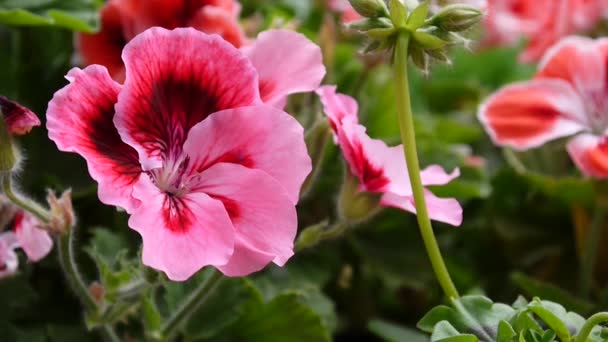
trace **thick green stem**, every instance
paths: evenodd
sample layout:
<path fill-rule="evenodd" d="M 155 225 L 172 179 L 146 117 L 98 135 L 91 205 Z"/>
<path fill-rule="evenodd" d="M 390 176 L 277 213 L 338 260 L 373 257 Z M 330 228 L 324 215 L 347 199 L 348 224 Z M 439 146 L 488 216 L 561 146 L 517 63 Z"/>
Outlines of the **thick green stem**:
<path fill-rule="evenodd" d="M 580 288 L 582 297 L 588 297 L 590 293 L 593 281 L 594 272 L 599 246 L 601 235 L 604 225 L 607 212 L 605 208 L 598 207 L 591 224 L 590 230 L 587 236 L 586 241 L 581 260 Z"/>
<path fill-rule="evenodd" d="M 585 323 L 576 337 L 575 342 L 586 342 L 594 327 L 600 324 L 604 323 L 608 323 L 608 313 L 599 313 L 590 317 Z"/>
<path fill-rule="evenodd" d="M 426 249 L 429 258 L 437 279 L 446 295 L 450 298 L 458 298 L 459 294 L 451 279 L 441 254 L 430 220 L 426 204 L 420 172 L 420 168 L 417 154 L 414 124 L 409 90 L 408 69 L 408 48 L 410 36 L 408 32 L 403 32 L 399 36 L 396 44 L 394 66 L 396 85 L 396 95 L 401 136 L 411 185 L 413 192 L 419 227 Z"/>
<path fill-rule="evenodd" d="M 204 304 L 209 297 L 214 291 L 223 279 L 221 273 L 213 269 L 213 273 L 192 292 L 184 301 L 179 308 L 176 309 L 163 326 L 161 335 L 165 341 L 170 341 L 178 331 L 180 327 L 200 306 Z"/>
<path fill-rule="evenodd" d="M 34 201 L 26 198 L 15 192 L 12 186 L 12 176 L 9 174 L 2 174 L 0 178 L 2 178 L 2 186 L 4 194 L 12 203 L 30 213 L 43 222 L 47 224 L 50 220 L 50 213 L 40 205 Z"/>
<path fill-rule="evenodd" d="M 75 227 L 71 227 L 68 231 L 69 232 L 62 235 L 57 238 L 57 244 L 60 262 L 66 279 L 73 290 L 85 308 L 86 312 L 96 315 L 100 312 L 97 304 L 91 295 L 87 286 L 78 269 L 74 255 L 74 243 Z M 107 341 L 116 342 L 121 341 L 111 325 L 107 324 L 102 326 L 100 331 L 104 336 Z"/>

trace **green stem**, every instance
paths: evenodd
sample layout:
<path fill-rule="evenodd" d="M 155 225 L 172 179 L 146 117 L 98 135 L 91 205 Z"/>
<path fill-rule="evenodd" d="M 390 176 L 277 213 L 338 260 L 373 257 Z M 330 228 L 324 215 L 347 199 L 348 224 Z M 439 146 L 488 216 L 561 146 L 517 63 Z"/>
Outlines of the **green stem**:
<path fill-rule="evenodd" d="M 599 313 L 592 316 L 587 320 L 578 334 L 575 339 L 575 342 L 586 342 L 594 327 L 600 324 L 608 322 L 608 313 Z"/>
<path fill-rule="evenodd" d="M 399 121 L 401 136 L 416 208 L 418 223 L 425 247 L 436 277 L 446 295 L 450 298 L 459 298 L 458 292 L 451 279 L 441 254 L 430 220 L 426 204 L 420 172 L 420 168 L 417 154 L 415 132 L 409 89 L 408 72 L 408 48 L 410 36 L 406 31 L 399 35 L 396 46 L 394 63 Z"/>
<path fill-rule="evenodd" d="M 0 178 L 2 178 L 2 185 L 3 191 L 6 197 L 13 203 L 17 206 L 25 210 L 33 215 L 44 223 L 48 223 L 50 220 L 50 213 L 40 205 L 34 201 L 33 201 L 22 196 L 15 192 L 12 186 L 12 176 L 9 174 L 2 174 Z"/>
<path fill-rule="evenodd" d="M 214 291 L 223 279 L 221 273 L 213 269 L 213 273 L 192 292 L 189 296 L 164 324 L 161 331 L 161 336 L 168 341 L 177 333 L 180 327 L 209 297 Z"/>
<path fill-rule="evenodd" d="M 73 290 L 85 308 L 86 312 L 97 315 L 100 312 L 98 306 L 94 299 L 91 295 L 88 288 L 79 271 L 74 256 L 74 243 L 75 227 L 71 227 L 66 234 L 63 234 L 57 238 L 57 243 L 60 262 L 66 279 Z M 113 342 L 119 342 L 120 340 L 116 333 L 111 325 L 107 324 L 101 327 L 101 331 L 106 340 Z"/>
<path fill-rule="evenodd" d="M 586 298 L 589 296 L 593 282 L 594 270 L 597 258 L 600 240 L 607 212 L 606 209 L 599 207 L 596 211 L 595 215 L 592 221 L 590 230 L 588 233 L 581 261 L 581 273 L 580 277 L 581 295 Z"/>

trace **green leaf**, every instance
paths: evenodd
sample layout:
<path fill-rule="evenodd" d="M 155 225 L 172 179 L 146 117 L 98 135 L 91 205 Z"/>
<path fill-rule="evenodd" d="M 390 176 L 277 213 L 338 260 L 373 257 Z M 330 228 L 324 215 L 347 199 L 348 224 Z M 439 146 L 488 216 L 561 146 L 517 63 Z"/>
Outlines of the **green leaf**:
<path fill-rule="evenodd" d="M 433 50 L 435 49 L 439 49 L 445 46 L 446 42 L 439 38 L 431 34 L 419 31 L 417 31 L 412 34 L 413 39 L 416 43 L 416 44 L 425 49 L 429 49 Z"/>
<path fill-rule="evenodd" d="M 222 282 L 203 306 L 193 314 L 185 326 L 184 330 L 187 335 L 196 339 L 207 339 L 215 337 L 224 329 L 237 321 L 251 304 L 258 305 L 262 300 L 260 292 L 255 288 L 251 282 L 244 278 L 234 278 L 232 279 L 224 279 Z"/>
<path fill-rule="evenodd" d="M 513 328 L 507 321 L 503 320 L 502 319 L 499 323 L 497 337 L 497 342 L 511 342 L 513 338 L 517 336 L 517 334 Z"/>
<path fill-rule="evenodd" d="M 142 299 L 142 305 L 143 319 L 146 335 L 153 338 L 160 338 L 160 331 L 162 323 L 162 318 L 160 313 L 154 301 L 150 297 L 144 296 Z"/>
<path fill-rule="evenodd" d="M 403 3 L 399 0 L 390 0 L 389 7 L 391 19 L 395 27 L 404 27 L 406 23 L 407 13 L 407 9 Z"/>
<path fill-rule="evenodd" d="M 406 341 L 411 342 L 421 342 L 428 341 L 428 336 L 408 328 L 400 326 L 396 324 L 381 320 L 373 320 L 368 323 L 368 329 L 378 336 L 382 338 L 387 341 L 396 342 Z"/>
<path fill-rule="evenodd" d="M 103 3 L 97 0 L 74 0 L 70 1 L 48 0 L 28 0 L 24 1 L 8 0 L 0 3 L 0 23 L 15 26 L 53 26 L 65 28 L 76 31 L 91 33 L 95 32 L 99 25 L 99 18 L 97 9 Z"/>
<path fill-rule="evenodd" d="M 417 7 L 413 10 L 409 17 L 407 21 L 407 27 L 412 30 L 415 30 L 419 28 L 424 25 L 426 19 L 429 11 L 429 1 L 424 1 Z"/>
<path fill-rule="evenodd" d="M 422 330 L 428 332 L 436 330 L 438 324 L 444 321 L 449 322 L 451 326 L 461 333 L 466 334 L 473 334 L 482 340 L 492 341 L 496 339 L 499 325 L 501 321 L 509 321 L 515 316 L 516 311 L 508 305 L 498 303 L 494 303 L 488 298 L 481 296 L 466 296 L 457 300 L 453 300 L 453 307 L 441 306 L 437 307 L 432 310 L 418 323 L 418 327 Z"/>
<path fill-rule="evenodd" d="M 431 342 L 476 342 L 479 340 L 476 336 L 468 334 L 462 334 L 447 321 L 440 321 L 436 326 L 431 337 Z"/>
<path fill-rule="evenodd" d="M 564 307 L 556 303 L 535 299 L 528 305 L 528 309 L 536 315 L 549 327 L 556 332 L 557 336 L 563 341 L 569 341 L 571 337 L 571 332 L 574 333 L 579 330 L 585 322 L 584 318 L 575 313 L 566 311 Z"/>
<path fill-rule="evenodd" d="M 511 278 L 515 284 L 521 288 L 530 297 L 539 297 L 551 301 L 559 303 L 567 309 L 584 314 L 590 313 L 593 309 L 593 304 L 574 296 L 553 284 L 544 282 L 530 277 L 520 272 L 516 272 L 511 275 Z"/>
<path fill-rule="evenodd" d="M 225 329 L 222 335 L 218 336 L 216 340 L 223 341 L 255 342 L 259 341 L 270 342 L 289 342 L 330 341 L 330 334 L 323 324 L 321 318 L 311 309 L 302 303 L 301 298 L 295 294 L 286 294 L 279 296 L 267 303 L 259 302 L 250 306 L 249 310 L 234 324 Z"/>

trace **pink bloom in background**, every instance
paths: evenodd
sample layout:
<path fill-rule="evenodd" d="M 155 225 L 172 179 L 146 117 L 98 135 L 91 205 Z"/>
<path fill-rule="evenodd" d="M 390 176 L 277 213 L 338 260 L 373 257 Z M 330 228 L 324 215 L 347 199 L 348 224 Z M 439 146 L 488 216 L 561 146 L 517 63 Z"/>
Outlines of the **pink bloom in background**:
<path fill-rule="evenodd" d="M 234 46 L 239 47 L 246 43 L 246 38 L 238 22 L 238 18 L 240 11 L 240 4 L 235 0 L 109 0 L 101 10 L 101 30 L 94 34 L 80 34 L 77 38 L 77 47 L 80 55 L 85 65 L 100 64 L 107 68 L 114 79 L 122 82 L 124 78 L 124 66 L 121 56 L 121 51 L 130 40 L 140 33 L 151 27 L 158 26 L 170 29 L 181 27 L 192 27 L 206 33 L 220 35 Z"/>
<path fill-rule="evenodd" d="M 317 91 L 334 133 L 335 140 L 340 147 L 351 173 L 359 179 L 361 191 L 373 192 L 382 194 L 380 205 L 399 208 L 414 213 L 416 212 L 412 191 L 409 181 L 405 159 L 402 146 L 389 147 L 383 141 L 371 138 L 367 135 L 365 127 L 359 124 L 357 116 L 358 106 L 356 100 L 348 96 L 336 92 L 336 86 L 322 86 Z M 460 225 L 462 221 L 462 208 L 455 199 L 445 199 L 436 197 L 431 191 L 426 190 L 427 208 L 432 219 L 456 226 Z M 421 172 L 422 180 L 425 186 L 446 184 L 459 175 L 459 170 L 455 170 L 450 174 L 446 173 L 440 166 L 432 165 Z"/>
<path fill-rule="evenodd" d="M 488 0 L 487 13 L 484 23 L 486 31 L 486 44 L 495 45 L 513 44 L 523 38 L 527 40 L 527 44 L 520 58 L 523 62 L 531 62 L 540 59 L 547 50 L 561 38 L 571 34 L 588 30 L 594 27 L 601 18 L 602 8 L 601 0 Z"/>
<path fill-rule="evenodd" d="M 501 89 L 490 97 L 480 106 L 478 117 L 496 144 L 522 150 L 538 147 L 551 140 L 574 135 L 567 145 L 567 149 L 573 161 L 584 174 L 591 177 L 608 178 L 608 80 L 605 76 L 608 72 L 608 40 L 604 39 L 595 40 L 581 37 L 567 37 L 549 50 L 542 60 L 534 80 L 509 85 Z"/>
<path fill-rule="evenodd" d="M 32 215 L 20 209 L 14 217 L 14 231 L 18 244 L 18 246 L 22 248 L 30 261 L 37 262 L 49 254 L 53 246 L 53 241 L 48 232 L 40 228 L 40 221 Z"/>
<path fill-rule="evenodd" d="M 331 10 L 340 14 L 341 15 L 341 19 L 343 23 L 350 23 L 364 18 L 357 12 L 355 10 L 350 4 L 348 0 L 328 0 L 328 5 Z"/>
<path fill-rule="evenodd" d="M 8 128 L 10 134 L 17 135 L 22 135 L 28 133 L 32 128 L 41 124 L 37 116 L 27 108 L 15 102 L 10 100 L 3 96 L 0 96 L 0 110 Z"/>
<path fill-rule="evenodd" d="M 229 276 L 243 276 L 259 270 L 271 262 L 282 265 L 292 256 L 297 224 L 295 205 L 298 201 L 300 188 L 311 169 L 301 125 L 292 117 L 274 106 L 290 93 L 316 89 L 324 75 L 320 49 L 297 32 L 271 31 L 262 34 L 255 45 L 242 52 L 217 36 L 210 36 L 190 28 L 179 28 L 172 31 L 153 27 L 126 44 L 123 54 L 126 71 L 124 86 L 112 80 L 106 68 L 97 65 L 71 71 L 66 78 L 72 83 L 58 92 L 50 103 L 47 118 L 49 135 L 61 150 L 79 153 L 87 160 L 90 174 L 99 184 L 99 197 L 103 203 L 123 207 L 130 215 L 129 226 L 141 234 L 143 241 L 143 261 L 146 265 L 164 271 L 171 280 L 185 280 L 206 265 L 213 265 Z"/>
<path fill-rule="evenodd" d="M 15 251 L 18 245 L 14 232 L 6 232 L 0 233 L 0 278 L 3 278 L 12 275 L 17 271 L 18 263 L 18 258 Z"/>

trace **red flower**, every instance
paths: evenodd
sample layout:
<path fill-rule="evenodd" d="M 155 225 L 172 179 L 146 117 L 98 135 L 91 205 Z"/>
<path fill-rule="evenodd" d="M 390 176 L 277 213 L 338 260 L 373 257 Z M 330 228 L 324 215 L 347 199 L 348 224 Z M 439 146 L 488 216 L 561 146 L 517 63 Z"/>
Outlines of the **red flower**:
<path fill-rule="evenodd" d="M 8 128 L 9 133 L 15 135 L 22 135 L 28 133 L 32 128 L 41 124 L 37 116 L 27 108 L 0 95 L 0 110 Z"/>
<path fill-rule="evenodd" d="M 80 34 L 77 39 L 77 47 L 85 65 L 98 64 L 106 66 L 113 78 L 120 81 L 124 80 L 124 65 L 121 58 L 121 53 L 126 44 L 138 34 L 153 26 L 158 26 L 170 29 L 181 27 L 192 27 L 206 33 L 218 34 L 237 48 L 241 46 L 247 41 L 238 23 L 238 15 L 240 11 L 240 4 L 235 0 L 109 0 L 101 11 L 101 31 L 95 34 Z"/>

